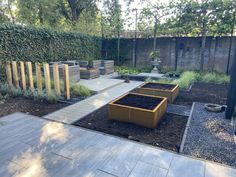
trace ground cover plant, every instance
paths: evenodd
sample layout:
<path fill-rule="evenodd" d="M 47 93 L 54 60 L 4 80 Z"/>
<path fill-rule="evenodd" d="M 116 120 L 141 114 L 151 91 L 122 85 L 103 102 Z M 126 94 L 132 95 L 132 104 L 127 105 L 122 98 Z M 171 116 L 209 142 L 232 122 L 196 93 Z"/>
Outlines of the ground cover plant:
<path fill-rule="evenodd" d="M 119 73 L 117 74 L 126 75 L 133 74 L 137 74 L 141 73 L 141 70 L 136 68 L 129 67 L 123 66 L 116 66 L 115 68 L 115 72 Z"/>

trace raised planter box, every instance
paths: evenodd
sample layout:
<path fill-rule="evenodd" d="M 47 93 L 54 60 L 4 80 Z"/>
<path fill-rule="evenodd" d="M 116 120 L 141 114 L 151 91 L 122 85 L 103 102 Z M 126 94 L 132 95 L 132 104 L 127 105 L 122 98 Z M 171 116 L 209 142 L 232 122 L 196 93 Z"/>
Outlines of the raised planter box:
<path fill-rule="evenodd" d="M 101 67 L 98 69 L 100 69 L 100 73 L 103 75 L 110 74 L 114 72 L 114 61 L 112 60 L 102 60 L 101 63 Z"/>
<path fill-rule="evenodd" d="M 79 81 L 80 79 L 80 67 L 77 65 L 71 65 L 73 66 L 69 66 L 69 78 L 70 82 L 75 83 Z M 63 79 L 64 78 L 63 73 L 63 66 L 61 63 L 59 66 L 59 75 L 60 79 Z M 50 74 L 52 80 L 53 78 L 53 65 L 50 65 L 49 70 L 50 68 Z"/>
<path fill-rule="evenodd" d="M 167 98 L 169 103 L 173 103 L 177 96 L 179 92 L 179 86 L 177 85 L 169 84 L 155 83 L 149 82 L 151 83 L 145 83 L 136 89 L 137 94 L 138 93 L 150 95 L 157 96 L 165 97 Z"/>
<path fill-rule="evenodd" d="M 132 123 L 146 127 L 151 128 L 155 128 L 158 123 L 161 119 L 164 114 L 165 114 L 167 105 L 167 98 L 154 96 L 147 95 L 134 93 L 129 93 L 125 95 L 120 97 L 112 102 L 108 104 L 109 114 L 109 119 L 117 120 L 119 121 Z"/>
<path fill-rule="evenodd" d="M 81 80 L 82 79 L 91 79 L 98 78 L 100 75 L 100 73 L 98 69 L 88 69 L 90 70 L 81 68 L 80 73 Z"/>

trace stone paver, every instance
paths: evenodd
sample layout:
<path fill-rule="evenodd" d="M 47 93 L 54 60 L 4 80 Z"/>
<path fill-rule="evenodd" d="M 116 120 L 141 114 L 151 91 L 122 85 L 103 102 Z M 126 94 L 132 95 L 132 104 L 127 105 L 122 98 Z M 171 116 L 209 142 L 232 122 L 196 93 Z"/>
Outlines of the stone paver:
<path fill-rule="evenodd" d="M 79 84 L 81 84 L 87 87 L 91 90 L 96 92 L 100 92 L 104 91 L 121 84 L 124 83 L 124 80 L 116 79 L 111 79 L 99 77 L 99 78 L 89 80 L 83 79 L 82 78 L 79 82 Z"/>
<path fill-rule="evenodd" d="M 91 113 L 104 106 L 111 101 L 124 94 L 134 89 L 143 83 L 144 82 L 132 81 L 129 83 L 123 83 L 106 91 L 103 92 L 95 95 L 79 102 L 65 108 L 59 110 L 55 112 L 45 116 L 43 117 L 50 120 L 55 120 L 61 122 L 69 124 L 71 124 L 80 119 Z"/>
<path fill-rule="evenodd" d="M 137 177 L 199 177 L 236 177 L 236 169 L 221 165 L 180 155 L 153 147 L 97 132 L 65 124 L 53 122 L 41 119 L 28 115 L 24 115 L 20 113 L 16 113 L 7 117 L 0 119 L 0 134 L 4 133 L 9 141 L 2 142 L 0 149 L 0 176 L 9 177 L 7 176 L 22 177 L 44 177 L 48 176 L 57 177 Z M 11 128 L 14 123 L 21 125 L 21 127 L 15 127 L 20 136 L 8 136 L 3 132 L 7 131 L 10 135 L 11 129 L 7 130 L 7 127 Z M 33 129 L 30 127 L 35 127 L 35 131 L 37 131 L 27 144 L 25 142 L 27 137 L 23 132 L 29 129 Z M 27 123 L 26 125 L 20 123 L 21 121 Z M 30 134 L 31 130 L 26 132 Z"/>

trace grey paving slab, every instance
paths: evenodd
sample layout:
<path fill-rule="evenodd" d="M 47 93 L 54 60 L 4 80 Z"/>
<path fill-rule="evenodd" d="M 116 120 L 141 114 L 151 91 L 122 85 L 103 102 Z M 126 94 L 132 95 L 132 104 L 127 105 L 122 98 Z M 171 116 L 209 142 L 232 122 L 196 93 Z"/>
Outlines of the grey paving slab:
<path fill-rule="evenodd" d="M 22 167 L 12 162 L 8 161 L 4 162 L 6 163 L 1 164 L 0 169 L 0 176 L 3 177 L 11 177 L 16 175 L 14 174 L 18 174 L 25 169 L 22 168 Z"/>
<path fill-rule="evenodd" d="M 117 86 L 100 93 L 81 101 L 70 106 L 66 107 L 48 115 L 47 115 L 43 117 L 50 120 L 54 120 L 68 124 L 71 124 L 80 119 L 100 108 L 116 98 L 134 89 L 143 83 L 144 82 L 132 81 L 129 83 L 123 83 Z"/>
<path fill-rule="evenodd" d="M 142 162 L 138 162 L 134 169 L 132 171 L 130 175 L 128 176 L 131 177 L 166 177 L 167 171 L 168 170 L 152 165 Z"/>
<path fill-rule="evenodd" d="M 140 145 L 141 146 L 138 146 L 134 143 L 129 143 L 129 142 L 124 145 L 116 149 L 115 151 L 111 152 L 109 157 L 103 165 L 99 169 L 108 173 L 115 175 L 115 176 L 124 177 L 128 176 L 135 166 L 140 159 L 142 155 L 144 152 L 144 147 Z"/>
<path fill-rule="evenodd" d="M 146 150 L 145 151 L 141 159 L 139 159 L 143 162 L 151 164 L 157 166 L 167 169 L 169 169 L 170 165 L 171 162 L 174 156 L 174 154 L 166 151 L 159 150 L 155 148 L 148 147 L 144 149 Z"/>
<path fill-rule="evenodd" d="M 171 113 L 179 115 L 188 116 L 190 115 L 191 107 L 187 106 L 179 105 L 172 104 L 168 104 L 167 106 L 167 110 L 165 110 L 169 113 Z"/>
<path fill-rule="evenodd" d="M 116 86 L 119 85 L 124 82 L 124 80 L 116 79 L 112 79 L 100 77 L 99 78 L 87 80 L 85 79 L 81 79 L 79 82 L 79 84 L 81 84 L 89 88 L 90 90 L 98 92 L 101 92 Z"/>
<path fill-rule="evenodd" d="M 221 165 L 175 154 L 167 151 L 115 137 L 69 125 L 39 119 L 44 122 L 42 128 L 34 129 L 27 125 L 17 128 L 28 132 L 25 134 L 21 133 L 17 140 L 13 138 L 11 142 L 4 139 L 5 143 L 0 146 L 0 176 L 13 176 L 17 177 L 30 176 L 41 176 L 45 177 L 49 176 L 64 177 L 70 176 L 71 177 L 109 177 L 144 176 L 150 177 L 154 176 L 181 177 L 236 177 L 236 169 Z M 38 123 L 37 118 L 33 116 L 27 115 L 27 119 L 36 124 Z M 15 117 L 16 115 L 6 120 L 8 124 L 10 122 L 19 121 Z M 24 143 L 32 132 L 33 139 L 29 139 L 29 144 Z M 23 122 L 24 120 L 19 113 L 19 120 Z M 4 132 L 0 128 L 0 134 Z M 9 121 L 13 117 L 14 121 Z M 31 130 L 27 130 L 26 127 Z"/>
<path fill-rule="evenodd" d="M 178 155 L 175 155 L 172 162 L 171 161 L 171 165 L 169 169 L 167 177 L 204 177 L 204 174 L 205 162 L 199 160 L 193 159 L 186 157 Z"/>
<path fill-rule="evenodd" d="M 236 169 L 228 168 L 224 166 L 219 165 L 207 162 L 205 168 L 205 177 L 236 177 Z"/>

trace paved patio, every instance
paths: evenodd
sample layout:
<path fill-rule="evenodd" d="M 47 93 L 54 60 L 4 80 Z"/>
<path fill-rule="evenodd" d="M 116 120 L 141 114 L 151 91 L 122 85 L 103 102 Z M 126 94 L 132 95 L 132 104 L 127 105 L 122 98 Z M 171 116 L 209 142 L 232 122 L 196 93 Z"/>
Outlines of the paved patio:
<path fill-rule="evenodd" d="M 0 119 L 0 176 L 5 177 L 11 176 L 18 177 L 43 177 L 47 176 L 58 177 L 143 177 L 231 177 L 236 177 L 236 170 L 225 166 L 180 155 L 146 145 L 92 131 L 69 125 L 54 122 L 21 113 L 15 113 Z"/>
<path fill-rule="evenodd" d="M 72 105 L 59 110 L 48 115 L 44 116 L 44 118 L 51 120 L 55 120 L 59 122 L 68 123 L 66 124 L 71 124 L 80 119 L 100 108 L 104 106 L 111 101 L 124 94 L 134 89 L 142 84 L 144 82 L 132 81 L 129 83 L 123 83 L 119 85 L 100 93 L 90 97 L 86 99 Z"/>

